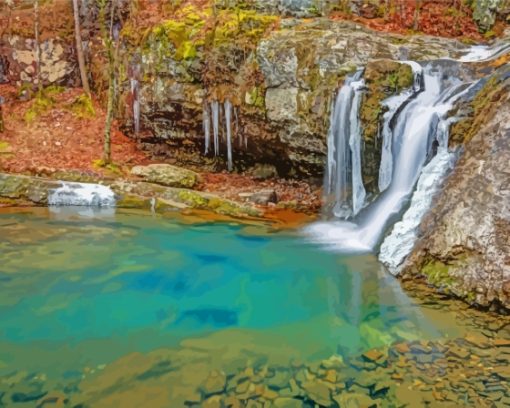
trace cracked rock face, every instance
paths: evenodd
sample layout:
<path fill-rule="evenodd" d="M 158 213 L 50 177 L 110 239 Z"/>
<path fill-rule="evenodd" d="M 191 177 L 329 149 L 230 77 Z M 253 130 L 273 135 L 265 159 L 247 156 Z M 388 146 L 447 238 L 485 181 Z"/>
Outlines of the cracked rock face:
<path fill-rule="evenodd" d="M 420 227 L 422 235 L 415 248 L 403 266 L 403 275 L 407 277 L 418 274 L 425 274 L 431 283 L 477 304 L 487 306 L 496 300 L 508 309 L 510 305 L 510 169 L 510 98 L 507 93 L 506 99 L 498 102 L 499 109 L 494 117 L 486 123 L 471 141 L 465 146 L 465 150 L 433 208 Z"/>

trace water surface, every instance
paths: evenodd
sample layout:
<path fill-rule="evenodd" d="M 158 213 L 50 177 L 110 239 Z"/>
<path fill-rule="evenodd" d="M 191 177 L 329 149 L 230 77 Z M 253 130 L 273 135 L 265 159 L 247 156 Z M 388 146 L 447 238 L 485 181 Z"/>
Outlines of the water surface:
<path fill-rule="evenodd" d="M 103 366 L 130 352 L 146 352 L 162 347 L 179 347 L 199 341 L 221 363 L 257 356 L 271 361 L 312 360 L 337 355 L 345 356 L 401 340 L 436 338 L 462 335 L 466 329 L 447 316 L 439 317 L 415 304 L 371 255 L 339 255 L 307 242 L 298 231 L 277 232 L 266 226 L 250 226 L 233 223 L 189 222 L 175 217 L 169 218 L 142 213 L 39 209 L 0 213 L 0 312 L 2 324 L 0 330 L 0 371 L 20 370 L 39 371 L 59 376 L 88 367 Z M 228 345 L 233 352 L 229 358 L 214 351 L 217 344 Z"/>

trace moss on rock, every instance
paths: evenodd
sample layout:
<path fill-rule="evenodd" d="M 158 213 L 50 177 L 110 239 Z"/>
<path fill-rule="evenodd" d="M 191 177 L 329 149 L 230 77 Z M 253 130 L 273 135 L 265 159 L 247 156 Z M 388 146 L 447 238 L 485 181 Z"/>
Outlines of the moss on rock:
<path fill-rule="evenodd" d="M 364 151 L 363 180 L 367 191 L 372 192 L 376 192 L 377 188 L 377 178 L 381 154 L 381 144 L 378 140 L 382 117 L 385 111 L 382 101 L 387 98 L 400 92 L 404 89 L 409 88 L 413 85 L 414 77 L 412 69 L 409 65 L 389 60 L 378 60 L 368 63 L 364 75 L 366 83 L 367 89 L 363 97 L 362 104 L 360 110 L 360 119 L 363 133 Z"/>

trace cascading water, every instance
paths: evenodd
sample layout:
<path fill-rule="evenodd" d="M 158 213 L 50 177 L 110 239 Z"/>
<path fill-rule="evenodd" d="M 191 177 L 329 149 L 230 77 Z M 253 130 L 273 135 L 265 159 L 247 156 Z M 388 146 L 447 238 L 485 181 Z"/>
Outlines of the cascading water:
<path fill-rule="evenodd" d="M 51 206 L 83 206 L 106 207 L 115 206 L 116 201 L 114 192 L 109 187 L 97 184 L 93 184 L 72 182 L 61 182 L 61 186 L 58 188 L 50 192 L 48 196 L 48 204 Z"/>
<path fill-rule="evenodd" d="M 404 90 L 402 93 L 391 97 L 383 101 L 382 104 L 387 110 L 383 116 L 382 138 L 383 140 L 382 145 L 381 160 L 379 170 L 378 187 L 380 192 L 385 191 L 390 184 L 393 176 L 393 151 L 392 153 L 393 131 L 392 124 L 397 115 L 405 104 L 409 102 L 412 97 L 417 93 L 421 91 L 421 86 L 423 75 L 421 66 L 414 62 L 407 62 L 413 70 L 414 78 L 413 88 Z"/>
<path fill-rule="evenodd" d="M 361 160 L 360 156 L 361 130 L 359 122 L 359 111 L 361 94 L 364 84 L 361 79 L 362 71 L 358 70 L 353 76 L 347 78 L 345 83 L 339 91 L 331 111 L 330 128 L 328 135 L 328 159 L 325 190 L 329 201 L 333 201 L 333 214 L 339 218 L 345 218 L 357 213 L 363 204 L 365 192 L 361 178 Z M 356 169 L 354 175 L 350 164 L 354 161 Z M 350 175 L 353 179 L 349 182 Z"/>
<path fill-rule="evenodd" d="M 415 76 L 422 75 L 420 88 L 411 100 L 408 92 L 391 101 L 390 114 L 384 116 L 384 124 L 392 141 L 381 171 L 385 176 L 383 185 L 388 184 L 381 195 L 352 222 L 341 221 L 323 222 L 312 225 L 307 230 L 314 240 L 343 251 L 370 251 L 376 246 L 388 225 L 401 211 L 412 193 L 426 160 L 430 155 L 432 144 L 437 138 L 438 130 L 444 127 L 445 116 L 466 87 L 460 80 L 444 79 L 441 64 L 428 64 L 423 70 L 413 69 Z M 333 171 L 338 171 L 337 153 L 337 145 L 332 142 L 332 135 L 340 135 L 345 138 L 346 126 L 339 126 L 339 122 L 333 122 L 328 139 L 328 149 L 327 186 L 334 185 L 332 180 L 336 180 Z M 332 117 L 345 118 L 345 110 L 351 110 L 353 93 L 351 80 L 345 84 L 339 93 Z M 343 174 L 338 176 L 342 183 L 349 171 L 346 165 Z M 386 170 L 391 157 L 391 177 L 387 176 Z"/>
<path fill-rule="evenodd" d="M 354 95 L 349 119 L 350 121 L 350 131 L 349 144 L 351 152 L 352 168 L 352 211 L 354 216 L 356 216 L 362 208 L 364 204 L 366 195 L 366 191 L 363 184 L 362 175 L 361 148 L 361 126 L 359 118 L 359 111 L 361 103 L 361 91 L 365 83 L 361 80 L 352 84 L 354 91 Z"/>

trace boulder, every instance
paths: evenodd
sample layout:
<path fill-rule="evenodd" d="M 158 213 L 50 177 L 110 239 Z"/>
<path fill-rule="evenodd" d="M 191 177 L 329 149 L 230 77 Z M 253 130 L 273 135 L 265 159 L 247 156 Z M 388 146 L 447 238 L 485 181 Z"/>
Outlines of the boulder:
<path fill-rule="evenodd" d="M 433 207 L 420 225 L 420 237 L 411 254 L 404 263 L 401 274 L 406 278 L 418 276 L 425 277 L 428 283 L 479 305 L 488 306 L 494 303 L 510 308 L 510 265 L 508 261 L 508 248 L 510 248 L 510 195 L 508 165 L 510 161 L 510 80 L 507 79 L 501 86 L 507 89 L 502 95 L 493 92 L 488 106 L 490 110 L 481 116 L 481 128 L 474 133 L 474 137 L 466 143 L 464 152 L 444 186 L 442 193 L 435 202 Z"/>
<path fill-rule="evenodd" d="M 151 164 L 146 166 L 136 166 L 131 169 L 131 174 L 140 177 L 148 182 L 174 187 L 192 188 L 198 181 L 199 175 L 192 171 L 179 167 L 167 164 Z"/>

